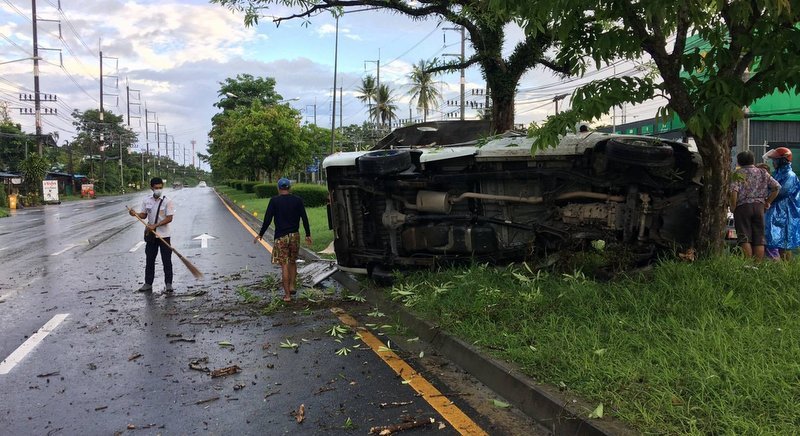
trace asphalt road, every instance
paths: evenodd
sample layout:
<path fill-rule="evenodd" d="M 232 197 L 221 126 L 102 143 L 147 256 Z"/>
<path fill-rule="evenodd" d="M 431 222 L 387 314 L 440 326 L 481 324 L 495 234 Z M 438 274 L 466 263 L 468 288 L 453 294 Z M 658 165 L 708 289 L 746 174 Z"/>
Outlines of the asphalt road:
<path fill-rule="evenodd" d="M 0 435 L 52 434 L 367 434 L 372 427 L 394 425 L 415 420 L 433 422 L 408 433 L 465 434 L 530 434 L 528 424 L 501 410 L 476 410 L 460 399 L 447 396 L 467 388 L 442 382 L 448 378 L 442 370 L 438 377 L 423 365 L 404 368 L 406 355 L 383 337 L 379 327 L 364 333 L 377 341 L 371 345 L 356 336 L 355 327 L 334 338 L 329 331 L 335 325 L 344 326 L 348 312 L 366 316 L 370 309 L 337 297 L 336 289 L 315 289 L 314 304 L 303 298 L 287 306 L 278 303 L 277 272 L 265 247 L 252 243 L 252 236 L 209 187 L 165 191 L 175 202 L 177 211 L 172 226 L 174 247 L 205 274 L 198 280 L 173 256 L 176 292 L 172 297 L 163 294 L 163 276 L 157 259 L 155 292 L 147 294 L 135 292 L 142 282 L 144 265 L 143 226 L 126 212 L 125 206 L 140 207 L 142 193 L 19 210 L 0 222 L 0 356 Z M 235 366 L 237 373 L 213 378 L 209 372 Z M 357 323 L 389 323 L 380 319 L 358 319 Z M 455 385 L 468 379 L 466 375 L 453 377 Z M 201 234 L 212 235 L 203 245 Z M 348 355 L 336 355 L 345 347 Z M 335 305 L 345 312 L 330 311 Z"/>

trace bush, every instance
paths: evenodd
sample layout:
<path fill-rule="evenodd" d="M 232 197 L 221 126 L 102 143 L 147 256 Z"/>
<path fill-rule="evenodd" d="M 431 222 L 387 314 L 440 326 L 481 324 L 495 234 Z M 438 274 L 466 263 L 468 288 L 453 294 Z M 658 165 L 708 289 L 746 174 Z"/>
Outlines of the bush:
<path fill-rule="evenodd" d="M 314 207 L 325 206 L 328 201 L 328 191 L 325 186 L 312 184 L 300 184 L 292 186 L 292 192 L 302 198 L 306 207 Z"/>
<path fill-rule="evenodd" d="M 296 184 L 292 186 L 292 193 L 302 198 L 306 207 L 317 207 L 326 205 L 328 200 L 328 192 L 326 187 L 322 185 L 308 184 Z M 270 198 L 278 194 L 277 184 L 273 183 L 269 184 L 258 184 L 253 188 L 257 198 Z"/>
<path fill-rule="evenodd" d="M 245 181 L 241 182 L 242 190 L 246 193 L 253 193 L 254 191 L 254 186 L 255 186 L 261 183 L 260 182 Z"/>
<path fill-rule="evenodd" d="M 230 186 L 238 190 L 242 190 L 242 180 L 231 180 L 230 182 Z"/>
<path fill-rule="evenodd" d="M 278 194 L 277 188 L 277 184 L 259 184 L 254 186 L 254 192 L 257 198 L 270 198 Z"/>

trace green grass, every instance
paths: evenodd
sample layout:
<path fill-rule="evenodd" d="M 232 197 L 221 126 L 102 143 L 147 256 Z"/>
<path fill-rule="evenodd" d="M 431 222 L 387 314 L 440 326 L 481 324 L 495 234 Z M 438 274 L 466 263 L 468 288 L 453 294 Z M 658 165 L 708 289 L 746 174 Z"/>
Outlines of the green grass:
<path fill-rule="evenodd" d="M 8 217 L 9 215 L 9 209 L 5 208 L 0 208 L 0 218 Z"/>
<path fill-rule="evenodd" d="M 800 261 L 761 263 L 756 268 L 736 256 L 723 256 L 692 263 L 664 261 L 649 275 L 603 283 L 588 279 L 581 273 L 534 273 L 520 265 L 501 268 L 476 266 L 437 273 L 417 273 L 398 277 L 391 296 L 450 332 L 519 367 L 536 380 L 558 386 L 583 397 L 642 432 L 666 434 L 794 434 L 800 426 L 800 315 Z"/>
<path fill-rule="evenodd" d="M 325 205 L 320 207 L 310 208 L 306 209 L 310 224 L 313 243 L 312 250 L 316 252 L 320 251 L 326 248 L 333 239 L 333 232 L 328 228 L 327 213 Z M 228 186 L 217 186 L 215 189 L 226 196 L 233 201 L 241 208 L 251 214 L 255 214 L 259 219 L 262 219 L 269 201 L 267 198 L 256 198 L 254 193 L 245 193 Z M 306 244 L 302 240 L 301 244 Z"/>

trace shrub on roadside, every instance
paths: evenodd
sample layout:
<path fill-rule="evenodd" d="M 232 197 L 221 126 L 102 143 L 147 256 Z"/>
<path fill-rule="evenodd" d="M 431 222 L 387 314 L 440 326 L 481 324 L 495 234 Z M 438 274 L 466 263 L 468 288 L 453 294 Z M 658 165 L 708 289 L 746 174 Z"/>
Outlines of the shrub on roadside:
<path fill-rule="evenodd" d="M 246 193 L 254 193 L 254 186 L 255 186 L 261 183 L 259 182 L 247 181 L 243 181 L 242 183 L 241 181 L 242 190 Z"/>
<path fill-rule="evenodd" d="M 306 207 L 313 207 L 326 206 L 328 199 L 328 189 L 324 186 L 312 184 L 297 184 L 292 187 L 292 192 L 302 198 Z"/>
<path fill-rule="evenodd" d="M 292 193 L 302 198 L 306 207 L 315 207 L 327 205 L 328 196 L 328 192 L 325 186 L 310 184 L 296 184 L 292 186 Z M 257 198 L 270 198 L 278 194 L 277 185 L 274 183 L 267 183 L 265 184 L 259 184 L 254 187 L 254 192 Z"/>
<path fill-rule="evenodd" d="M 254 186 L 254 192 L 257 198 L 270 198 L 278 194 L 277 188 L 277 184 L 259 184 Z"/>

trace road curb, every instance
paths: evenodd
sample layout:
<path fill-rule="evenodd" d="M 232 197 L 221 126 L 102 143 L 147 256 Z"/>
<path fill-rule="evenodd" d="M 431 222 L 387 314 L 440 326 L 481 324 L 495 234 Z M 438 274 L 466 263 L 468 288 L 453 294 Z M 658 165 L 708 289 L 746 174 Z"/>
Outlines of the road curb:
<path fill-rule="evenodd" d="M 540 423 L 555 435 L 619 436 L 640 434 L 617 420 L 607 418 L 599 419 L 589 419 L 588 414 L 595 408 L 578 397 L 573 397 L 555 388 L 537 383 L 513 366 L 485 354 L 475 347 L 449 334 L 433 324 L 416 316 L 404 307 L 392 301 L 382 291 L 363 286 L 347 273 L 338 271 L 331 277 L 350 291 L 365 294 L 368 299 L 375 302 L 383 311 L 397 314 L 403 324 L 449 360 L 456 364 L 533 419 Z M 240 207 L 234 207 L 240 216 L 246 214 L 248 224 L 257 231 L 263 222 L 249 214 L 242 212 Z M 317 254 L 301 247 L 301 256 L 307 260 L 322 260 Z M 228 205 L 236 206 L 225 195 L 219 194 Z"/>

